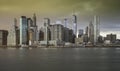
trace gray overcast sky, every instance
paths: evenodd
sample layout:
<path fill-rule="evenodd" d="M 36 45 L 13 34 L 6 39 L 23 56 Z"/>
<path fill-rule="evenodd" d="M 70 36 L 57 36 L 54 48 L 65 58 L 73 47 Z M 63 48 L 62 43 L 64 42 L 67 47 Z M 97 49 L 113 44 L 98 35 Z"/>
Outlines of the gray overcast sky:
<path fill-rule="evenodd" d="M 72 13 L 75 12 L 77 14 L 78 18 L 78 28 L 85 28 L 85 26 L 89 24 L 89 22 L 93 17 L 93 15 L 98 15 L 100 16 L 101 24 L 101 34 L 104 35 L 108 33 L 116 33 L 118 34 L 118 38 L 120 38 L 120 5 L 120 0 L 0 0 L 0 29 L 9 29 L 10 27 L 13 23 L 14 18 L 17 18 L 19 21 L 19 17 L 22 15 L 26 15 L 25 16 L 31 17 L 33 13 L 36 13 L 37 15 L 37 23 L 39 26 L 40 27 L 42 26 L 43 18 L 45 17 L 49 17 L 52 21 L 53 24 L 55 21 L 56 20 L 63 20 L 66 16 L 70 21 Z"/>

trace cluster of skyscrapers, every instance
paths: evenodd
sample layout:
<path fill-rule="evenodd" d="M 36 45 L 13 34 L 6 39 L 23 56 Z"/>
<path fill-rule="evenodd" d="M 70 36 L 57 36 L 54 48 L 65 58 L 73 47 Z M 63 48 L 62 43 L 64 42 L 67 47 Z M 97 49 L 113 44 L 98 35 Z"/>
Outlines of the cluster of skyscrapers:
<path fill-rule="evenodd" d="M 40 39 L 39 38 L 40 42 L 40 45 L 47 45 L 52 46 L 52 45 L 56 46 L 61 45 L 65 45 L 65 43 L 74 43 L 75 42 L 75 38 L 77 34 L 77 19 L 76 15 L 73 15 L 73 22 L 72 22 L 74 27 L 72 28 L 74 29 L 71 29 L 67 27 L 68 21 L 69 20 L 65 18 L 64 21 L 64 25 L 57 23 L 56 23 L 52 25 L 50 23 L 50 19 L 48 18 L 44 18 L 44 28 L 41 28 L 40 31 L 40 35 L 39 33 Z"/>
<path fill-rule="evenodd" d="M 38 39 L 38 34 L 37 36 L 38 32 L 38 29 L 36 23 L 36 16 L 34 13 L 33 18 L 28 18 L 25 16 L 21 16 L 20 21 L 20 27 L 17 26 L 17 21 L 18 20 L 14 19 L 14 24 L 9 32 L 8 39 L 8 45 L 12 45 L 10 46 L 14 45 L 18 46 L 16 45 L 32 45 L 36 43 Z"/>
<path fill-rule="evenodd" d="M 39 31 L 38 28 L 38 27 L 36 23 L 36 15 L 34 14 L 32 18 L 27 18 L 26 16 L 22 16 L 20 17 L 19 28 L 17 24 L 18 23 L 16 18 L 15 20 L 14 18 L 14 25 L 12 25 L 11 30 L 9 30 L 8 38 L 8 42 L 7 45 L 12 46 L 27 45 L 50 45 L 48 46 L 53 45 L 55 46 L 60 45 L 65 45 L 66 41 L 68 43 L 73 43 L 75 42 L 75 38 L 77 35 L 77 16 L 75 15 L 73 15 L 73 29 L 71 29 L 67 27 L 68 23 L 67 24 L 68 19 L 64 19 L 64 25 L 57 23 L 56 23 L 52 25 L 51 24 L 50 19 L 48 18 L 44 18 L 44 27 L 41 27 Z"/>
<path fill-rule="evenodd" d="M 116 43 L 117 38 L 116 40 L 116 34 L 109 34 L 105 37 L 102 37 L 100 34 L 100 20 L 99 16 L 94 16 L 92 22 L 91 20 L 89 24 L 85 29 L 85 34 L 83 29 L 81 29 L 79 31 L 78 38 L 75 39 L 75 43 L 78 44 L 92 45 L 100 45 L 104 43 L 107 44 L 111 44 Z"/>
<path fill-rule="evenodd" d="M 36 45 L 45 46 L 57 46 L 61 45 L 65 46 L 66 45 L 79 44 L 92 45 L 96 45 L 100 43 L 104 43 L 105 42 L 106 44 L 111 43 L 115 43 L 116 41 L 116 35 L 114 34 L 107 35 L 107 37 L 103 38 L 104 37 L 100 36 L 100 23 L 99 16 L 94 16 L 93 20 L 92 21 L 91 20 L 89 24 L 85 29 L 85 33 L 83 29 L 79 29 L 79 31 L 77 31 L 77 16 L 75 15 L 72 16 L 72 29 L 68 28 L 68 21 L 70 21 L 66 18 L 62 20 L 64 20 L 63 24 L 58 23 L 56 22 L 55 24 L 51 24 L 51 20 L 48 18 L 44 18 L 44 27 L 41 27 L 39 30 L 36 21 L 37 21 L 36 16 L 34 13 L 32 18 L 29 18 L 25 16 L 21 16 L 20 19 L 19 23 L 19 27 L 18 28 L 18 23 L 16 18 L 14 19 L 14 23 L 9 31 L 1 30 L 0 31 L 0 45 L 17 46 L 27 45 L 32 46 Z"/>

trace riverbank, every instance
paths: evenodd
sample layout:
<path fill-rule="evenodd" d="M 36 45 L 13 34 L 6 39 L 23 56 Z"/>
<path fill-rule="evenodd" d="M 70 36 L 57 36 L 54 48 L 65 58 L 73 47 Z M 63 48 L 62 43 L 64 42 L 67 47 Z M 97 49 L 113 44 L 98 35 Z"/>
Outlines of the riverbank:
<path fill-rule="evenodd" d="M 0 48 L 22 48 L 20 47 L 25 48 L 120 48 L 120 45 L 95 45 L 97 46 L 89 45 L 85 45 L 83 46 L 0 46 Z"/>

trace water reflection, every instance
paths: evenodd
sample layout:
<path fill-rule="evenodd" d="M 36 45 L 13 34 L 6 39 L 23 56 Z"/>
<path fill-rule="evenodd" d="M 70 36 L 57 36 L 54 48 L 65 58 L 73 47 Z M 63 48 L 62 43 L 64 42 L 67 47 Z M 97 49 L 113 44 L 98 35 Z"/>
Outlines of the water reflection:
<path fill-rule="evenodd" d="M 97 71 L 107 71 L 120 70 L 120 53 L 120 49 L 112 48 L 9 48 L 7 49 L 0 49 L 0 71 L 90 71 L 88 70 Z"/>

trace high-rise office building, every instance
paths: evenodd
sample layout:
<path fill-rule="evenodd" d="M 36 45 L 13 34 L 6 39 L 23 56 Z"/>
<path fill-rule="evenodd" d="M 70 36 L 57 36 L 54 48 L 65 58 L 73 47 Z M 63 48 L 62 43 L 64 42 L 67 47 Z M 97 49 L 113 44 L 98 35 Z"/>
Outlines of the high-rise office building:
<path fill-rule="evenodd" d="M 93 20 L 94 26 L 94 44 L 96 45 L 98 43 L 98 39 L 100 35 L 100 23 L 99 16 L 94 16 L 94 22 Z"/>
<path fill-rule="evenodd" d="M 64 40 L 65 42 L 69 42 L 69 36 L 70 36 L 69 32 L 69 28 L 64 27 Z"/>
<path fill-rule="evenodd" d="M 28 34 L 27 38 L 28 40 L 28 44 L 31 45 L 34 43 L 34 34 L 35 30 L 34 32 L 33 20 L 31 18 L 27 18 L 28 29 L 26 30 L 28 30 Z"/>
<path fill-rule="evenodd" d="M 36 26 L 37 26 L 36 22 L 37 18 L 36 20 L 36 14 L 34 12 L 33 17 L 33 25 Z"/>
<path fill-rule="evenodd" d="M 89 42 L 93 44 L 94 44 L 94 26 L 92 22 L 92 20 L 89 25 Z"/>
<path fill-rule="evenodd" d="M 39 41 L 44 41 L 44 36 L 45 38 L 44 32 L 45 34 L 44 29 L 42 26 L 39 31 Z"/>
<path fill-rule="evenodd" d="M 73 15 L 73 20 L 72 18 L 73 24 L 73 28 L 75 36 L 77 37 L 77 16 L 75 15 Z"/>
<path fill-rule="evenodd" d="M 69 29 L 69 42 L 71 43 L 75 43 L 75 38 L 76 38 L 74 34 L 73 35 L 73 30 L 71 29 Z"/>
<path fill-rule="evenodd" d="M 38 29 L 36 21 L 37 19 L 36 18 L 36 14 L 33 14 L 33 26 L 31 26 L 35 28 L 33 29 L 34 31 L 34 35 L 33 33 L 34 37 L 34 42 L 37 42 L 38 40 Z"/>
<path fill-rule="evenodd" d="M 78 37 L 79 37 L 83 36 L 84 32 L 83 29 L 79 29 Z"/>
<path fill-rule="evenodd" d="M 66 27 L 65 27 L 61 24 L 58 22 L 56 24 L 52 25 L 50 25 L 50 19 L 49 18 L 45 18 L 44 21 L 44 28 L 40 29 L 39 37 L 40 39 L 40 45 L 56 45 L 54 46 L 58 45 L 62 45 L 66 42 L 70 43 L 68 42 L 73 43 L 74 41 L 74 37 L 75 39 L 73 32 L 74 31 L 70 29 Z M 43 39 L 44 37 L 44 41 Z"/>
<path fill-rule="evenodd" d="M 89 36 L 89 32 L 88 34 L 89 30 L 89 28 L 88 25 L 85 29 L 85 33 L 88 37 Z"/>
<path fill-rule="evenodd" d="M 44 18 L 44 22 L 45 30 L 44 36 L 46 37 L 44 37 L 45 41 L 49 41 L 51 39 L 50 35 L 51 37 L 50 32 L 50 19 L 48 18 Z"/>
<path fill-rule="evenodd" d="M 64 22 L 64 27 L 68 28 L 68 21 L 65 17 Z"/>
<path fill-rule="evenodd" d="M 20 21 L 20 45 L 28 45 L 28 37 L 27 39 L 28 35 L 28 27 L 27 20 L 26 16 L 21 16 Z"/>
<path fill-rule="evenodd" d="M 19 38 L 20 40 L 19 35 L 19 29 L 17 25 L 17 19 L 15 17 L 14 22 L 14 26 L 13 24 L 10 30 L 9 29 L 8 40 L 8 45 L 13 46 L 18 46 L 19 44 Z"/>
<path fill-rule="evenodd" d="M 64 29 L 63 25 L 59 24 L 55 24 L 53 25 L 52 25 L 50 29 L 51 29 L 51 40 L 56 40 L 63 41 L 64 39 Z"/>

